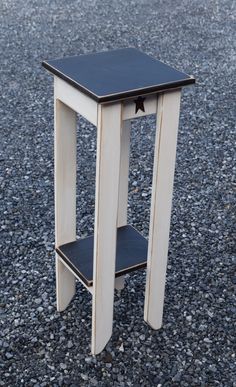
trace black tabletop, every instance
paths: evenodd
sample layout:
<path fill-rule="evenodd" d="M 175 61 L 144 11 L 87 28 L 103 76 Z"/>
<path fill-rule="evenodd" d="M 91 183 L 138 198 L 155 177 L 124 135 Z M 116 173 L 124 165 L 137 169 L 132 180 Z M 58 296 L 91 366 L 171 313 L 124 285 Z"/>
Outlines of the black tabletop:
<path fill-rule="evenodd" d="M 76 88 L 85 93 L 98 102 L 105 102 L 123 99 L 134 96 L 140 96 L 146 94 L 191 84 L 195 82 L 194 78 L 167 65 L 133 48 L 127 48 L 91 54 L 71 57 L 59 59 L 44 61 L 43 66 L 48 70 L 72 85 Z"/>

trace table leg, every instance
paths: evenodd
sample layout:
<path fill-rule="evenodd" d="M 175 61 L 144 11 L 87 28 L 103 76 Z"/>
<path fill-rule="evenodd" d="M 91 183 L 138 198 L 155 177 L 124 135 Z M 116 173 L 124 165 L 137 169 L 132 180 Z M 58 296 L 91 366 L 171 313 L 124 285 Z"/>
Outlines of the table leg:
<path fill-rule="evenodd" d="M 151 209 L 148 253 L 147 272 L 147 278 L 145 294 L 145 304 L 144 319 L 152 328 L 157 329 L 161 328 L 163 313 L 165 284 L 168 250 L 169 233 L 174 175 L 178 127 L 181 90 L 167 92 L 160 95 L 158 99 L 157 118 L 157 130 L 155 147 Z"/>
<path fill-rule="evenodd" d="M 92 354 L 97 354 L 102 351 L 110 338 L 112 333 L 114 292 L 115 278 L 116 245 L 117 233 L 118 202 L 119 182 L 120 156 L 121 130 L 121 103 L 114 104 L 99 105 L 99 109 L 97 131 L 97 155 L 96 178 L 96 194 L 95 217 L 94 244 L 93 294 L 92 311 Z"/>
<path fill-rule="evenodd" d="M 119 191 L 118 214 L 118 227 L 121 227 L 127 225 L 127 217 L 128 195 L 128 189 L 129 167 L 130 141 L 131 120 L 126 120 L 122 123 L 121 146 L 120 168 L 119 187 Z M 118 290 L 123 290 L 125 283 L 125 278 L 126 277 L 122 276 L 115 279 L 115 288 Z"/>
<path fill-rule="evenodd" d="M 56 247 L 63 244 L 76 240 L 76 113 L 71 109 L 57 99 L 55 94 L 55 99 L 54 103 L 55 107 L 55 187 L 55 231 Z M 67 307 L 75 293 L 75 277 L 64 265 L 56 253 L 56 281 L 57 303 L 57 311 L 63 311 Z"/>

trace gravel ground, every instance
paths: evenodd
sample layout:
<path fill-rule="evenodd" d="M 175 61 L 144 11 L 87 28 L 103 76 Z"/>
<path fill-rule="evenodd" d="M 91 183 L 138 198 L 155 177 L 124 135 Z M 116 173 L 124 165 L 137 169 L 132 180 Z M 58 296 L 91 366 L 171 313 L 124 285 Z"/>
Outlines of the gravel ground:
<path fill-rule="evenodd" d="M 233 295 L 236 278 L 233 271 L 236 261 L 234 232 L 235 228 L 235 158 L 234 104 L 233 89 L 233 3 L 229 0 L 213 1 L 111 0 L 78 1 L 46 0 L 41 2 L 34 0 L 1 0 L 0 10 L 1 84 L 1 117 L 0 196 L 1 262 L 0 343 L 2 358 L 0 365 L 0 386 L 215 386 L 236 386 L 235 357 L 233 344 L 235 307 Z M 183 93 L 178 145 L 163 328 L 155 333 L 143 321 L 145 273 L 141 271 L 128 277 L 125 289 L 115 296 L 114 326 L 112 338 L 104 351 L 97 358 L 90 355 L 91 313 L 91 297 L 79 283 L 75 298 L 66 311 L 60 314 L 56 312 L 55 300 L 53 183 L 53 96 L 52 79 L 40 65 L 43 59 L 86 53 L 129 46 L 136 47 L 196 77 L 198 82 L 195 87 L 186 88 Z M 129 218 L 131 223 L 147 236 L 148 230 L 151 178 L 155 121 L 154 116 L 132 122 L 132 150 L 131 154 Z M 78 235 L 89 234 L 93 227 L 96 132 L 94 127 L 80 117 L 78 123 L 78 187 Z"/>

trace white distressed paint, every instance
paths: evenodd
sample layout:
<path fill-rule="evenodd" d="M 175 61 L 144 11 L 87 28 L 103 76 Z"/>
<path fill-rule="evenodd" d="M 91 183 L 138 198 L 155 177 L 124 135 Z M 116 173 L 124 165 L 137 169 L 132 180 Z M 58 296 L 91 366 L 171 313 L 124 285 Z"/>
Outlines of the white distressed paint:
<path fill-rule="evenodd" d="M 93 314 L 92 319 L 92 354 L 97 354 L 102 351 L 110 338 L 112 332 L 114 291 L 115 277 L 116 243 L 117 227 L 119 176 L 120 160 L 121 128 L 121 103 L 106 105 L 99 105 L 97 141 L 96 192 L 95 217 L 94 244 L 93 298 L 92 309 Z"/>
<path fill-rule="evenodd" d="M 77 113 L 81 115 L 94 125 L 98 125 L 97 124 L 98 104 L 92 99 L 69 84 L 56 76 L 54 76 L 54 89 L 58 99 Z"/>
<path fill-rule="evenodd" d="M 149 237 L 147 272 L 147 278 L 145 294 L 145 304 L 144 319 L 152 328 L 157 329 L 161 328 L 162 322 L 164 301 L 165 283 L 167 263 L 169 234 L 174 175 L 178 127 L 181 90 L 167 92 L 160 95 L 158 99 L 157 120 L 157 131 L 155 145 L 155 150 L 152 191 Z"/>
<path fill-rule="evenodd" d="M 128 189 L 129 167 L 130 141 L 131 121 L 127 120 L 122 122 L 121 145 L 120 169 L 119 186 L 119 191 L 118 214 L 118 227 L 127 225 L 127 217 L 128 195 Z M 121 276 L 115 279 L 115 288 L 118 290 L 123 290 L 125 283 L 125 276 Z"/>
<path fill-rule="evenodd" d="M 60 245 L 74 241 L 76 238 L 76 113 L 57 99 L 57 94 L 55 93 L 54 105 L 55 107 L 54 116 L 55 120 L 54 124 L 55 128 L 54 148 L 55 162 L 55 241 L 56 247 Z M 75 276 L 64 266 L 56 252 L 56 280 L 57 302 L 57 307 L 58 311 L 63 311 L 68 305 L 75 293 Z"/>
<path fill-rule="evenodd" d="M 156 112 L 157 94 L 153 94 L 155 95 L 150 95 L 142 96 L 145 98 L 144 102 L 144 106 L 145 111 L 144 113 L 141 109 L 136 113 L 136 107 L 135 100 L 139 97 L 133 97 L 132 99 L 128 99 L 123 102 L 123 109 L 122 116 L 123 120 L 129 120 L 135 118 L 141 117 L 152 114 L 156 114 Z"/>

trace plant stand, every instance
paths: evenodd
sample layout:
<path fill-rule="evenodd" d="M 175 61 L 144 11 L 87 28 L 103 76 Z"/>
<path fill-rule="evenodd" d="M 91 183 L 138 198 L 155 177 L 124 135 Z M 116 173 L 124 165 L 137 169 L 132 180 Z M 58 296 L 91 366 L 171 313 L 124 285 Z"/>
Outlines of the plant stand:
<path fill-rule="evenodd" d="M 92 354 L 99 354 L 107 343 L 112 333 L 114 287 L 122 288 L 124 274 L 147 266 L 144 319 L 154 329 L 160 328 L 162 323 L 170 221 L 181 91 L 182 86 L 194 83 L 194 78 L 178 71 L 134 49 L 122 49 L 100 53 L 45 61 L 42 65 L 54 75 L 55 131 L 55 217 L 57 308 L 61 312 L 67 307 L 75 293 L 75 282 L 76 278 L 92 293 Z M 157 118 L 150 223 L 149 242 L 133 227 L 127 224 L 127 213 L 130 123 L 130 119 L 156 113 Z M 80 114 L 97 127 L 96 201 L 95 206 L 95 222 L 94 235 L 81 239 L 76 239 L 76 113 Z"/>

